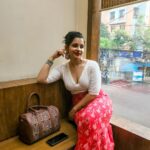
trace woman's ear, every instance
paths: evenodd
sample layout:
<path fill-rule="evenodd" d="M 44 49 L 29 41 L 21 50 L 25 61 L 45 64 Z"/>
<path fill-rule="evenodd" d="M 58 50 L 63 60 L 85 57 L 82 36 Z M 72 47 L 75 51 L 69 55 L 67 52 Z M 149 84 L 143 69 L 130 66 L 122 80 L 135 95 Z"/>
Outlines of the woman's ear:
<path fill-rule="evenodd" d="M 69 52 L 69 47 L 67 46 L 65 46 L 65 57 L 66 59 L 70 59 Z"/>
<path fill-rule="evenodd" d="M 67 45 L 66 44 L 65 47 L 64 47 L 67 52 L 69 47 Z"/>

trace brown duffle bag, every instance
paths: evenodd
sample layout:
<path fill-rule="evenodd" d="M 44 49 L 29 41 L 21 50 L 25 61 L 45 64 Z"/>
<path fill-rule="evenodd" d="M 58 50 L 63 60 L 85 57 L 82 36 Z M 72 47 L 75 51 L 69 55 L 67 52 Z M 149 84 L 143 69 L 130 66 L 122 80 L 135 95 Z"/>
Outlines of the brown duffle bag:
<path fill-rule="evenodd" d="M 20 140 L 27 144 L 31 144 L 53 133 L 59 130 L 60 128 L 60 116 L 59 111 L 57 107 L 52 105 L 48 106 L 44 106 L 40 105 L 40 99 L 39 95 L 36 93 L 31 93 L 28 99 L 27 104 L 27 112 L 19 116 L 19 136 Z M 36 105 L 29 107 L 29 101 L 32 99 L 30 98 L 34 95 L 36 95 L 38 98 L 38 103 L 39 105 Z"/>

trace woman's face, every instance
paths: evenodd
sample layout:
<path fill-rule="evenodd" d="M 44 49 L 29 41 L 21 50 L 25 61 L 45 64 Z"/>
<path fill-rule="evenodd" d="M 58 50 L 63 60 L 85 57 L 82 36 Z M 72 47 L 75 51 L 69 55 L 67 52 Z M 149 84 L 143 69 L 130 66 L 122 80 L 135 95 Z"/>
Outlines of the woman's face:
<path fill-rule="evenodd" d="M 79 59 L 82 57 L 84 50 L 85 43 L 83 38 L 74 38 L 74 39 L 70 45 L 69 44 L 68 50 L 70 58 L 70 59 L 74 58 Z"/>

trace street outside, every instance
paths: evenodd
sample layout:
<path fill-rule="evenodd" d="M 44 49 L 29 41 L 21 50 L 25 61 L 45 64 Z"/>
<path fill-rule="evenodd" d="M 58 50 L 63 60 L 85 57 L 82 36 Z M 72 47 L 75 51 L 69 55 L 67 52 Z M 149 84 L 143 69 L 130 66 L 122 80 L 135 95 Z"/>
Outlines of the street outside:
<path fill-rule="evenodd" d="M 135 82 L 129 82 L 121 80 L 117 80 L 119 81 L 115 81 L 109 84 L 102 84 L 102 89 L 109 95 L 112 100 L 113 104 L 113 113 L 120 116 L 145 126 L 149 128 L 150 128 L 150 85 L 149 83 Z"/>

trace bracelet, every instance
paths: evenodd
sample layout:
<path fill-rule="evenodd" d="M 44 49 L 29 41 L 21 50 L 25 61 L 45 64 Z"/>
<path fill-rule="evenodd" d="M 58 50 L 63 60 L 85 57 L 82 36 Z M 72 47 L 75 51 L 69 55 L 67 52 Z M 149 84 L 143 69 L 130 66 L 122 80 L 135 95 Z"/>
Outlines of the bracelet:
<path fill-rule="evenodd" d="M 53 65 L 53 61 L 48 59 L 46 62 L 46 65 L 47 63 L 50 67 L 51 66 Z"/>

